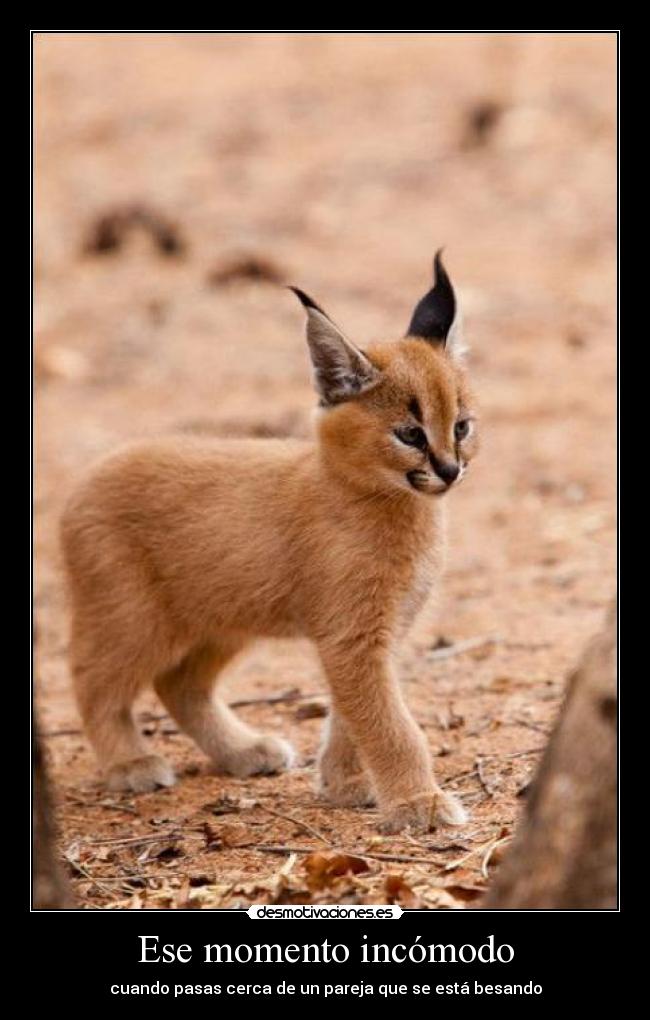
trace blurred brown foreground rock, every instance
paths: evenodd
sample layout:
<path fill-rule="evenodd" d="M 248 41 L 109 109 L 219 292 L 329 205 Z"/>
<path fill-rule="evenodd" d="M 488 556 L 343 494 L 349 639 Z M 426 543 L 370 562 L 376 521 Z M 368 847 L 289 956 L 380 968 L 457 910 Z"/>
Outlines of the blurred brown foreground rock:
<path fill-rule="evenodd" d="M 74 906 L 69 889 L 61 870 L 56 854 L 54 828 L 49 787 L 41 748 L 37 735 L 34 739 L 33 838 L 33 909 L 40 910 L 69 908 Z"/>
<path fill-rule="evenodd" d="M 507 909 L 614 909 L 617 905 L 617 697 L 616 674 L 616 604 L 612 605 L 602 632 L 590 643 L 576 672 L 570 678 L 566 700 L 530 792 L 527 812 L 520 829 L 488 895 L 480 907 Z"/>

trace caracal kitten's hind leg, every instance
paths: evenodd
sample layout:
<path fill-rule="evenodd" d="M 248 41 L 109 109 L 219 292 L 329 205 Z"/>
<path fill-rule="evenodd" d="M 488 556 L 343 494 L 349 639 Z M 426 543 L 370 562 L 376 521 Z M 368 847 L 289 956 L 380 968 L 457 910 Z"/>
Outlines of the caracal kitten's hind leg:
<path fill-rule="evenodd" d="M 164 758 L 148 752 L 133 717 L 133 702 L 143 685 L 137 674 L 131 674 L 113 657 L 110 663 L 104 664 L 95 651 L 82 652 L 72 643 L 72 670 L 77 700 L 86 733 L 94 750 L 109 789 L 117 791 L 150 792 L 158 787 L 173 785 L 175 778 L 173 770 Z M 124 663 L 130 659 L 125 655 Z"/>
<path fill-rule="evenodd" d="M 243 642 L 233 642 L 218 644 L 206 644 L 189 653 L 177 666 L 160 675 L 155 682 L 155 688 L 160 698 L 179 725 L 196 743 L 211 760 L 217 771 L 239 777 L 263 773 L 275 773 L 291 767 L 294 760 L 294 751 L 288 743 L 277 737 L 260 733 L 242 722 L 215 692 L 217 675 L 229 660 L 243 647 Z"/>
<path fill-rule="evenodd" d="M 344 807 L 368 806 L 376 802 L 371 780 L 360 759 L 351 734 L 340 713 L 333 706 L 324 728 L 322 749 L 319 758 L 320 780 L 320 792 L 334 805 Z"/>

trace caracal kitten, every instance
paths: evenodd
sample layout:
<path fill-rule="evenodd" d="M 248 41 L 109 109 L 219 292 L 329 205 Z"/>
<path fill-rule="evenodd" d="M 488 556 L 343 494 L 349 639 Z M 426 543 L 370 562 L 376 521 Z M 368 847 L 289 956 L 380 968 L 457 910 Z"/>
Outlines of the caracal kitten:
<path fill-rule="evenodd" d="M 290 768 L 292 748 L 279 738 L 257 732 L 239 720 L 217 693 L 223 668 L 255 638 L 303 636 L 315 643 L 331 693 L 331 706 L 319 763 L 321 792 L 336 806 L 379 804 L 383 831 L 428 830 L 434 823 L 461 824 L 466 816 L 460 804 L 437 784 L 427 741 L 407 707 L 392 664 L 397 646 L 439 574 L 444 547 L 444 494 L 461 479 L 477 445 L 473 405 L 463 372 L 456 297 L 438 252 L 434 264 L 434 286 L 417 305 L 405 338 L 357 348 L 310 297 L 295 289 L 307 313 L 307 340 L 320 407 L 313 441 L 170 437 L 131 445 L 103 461 L 72 496 L 62 520 L 62 539 L 72 610 L 70 658 L 77 699 L 86 732 L 111 790 L 147 791 L 174 783 L 173 769 L 163 758 L 148 752 L 133 719 L 133 702 L 152 683 L 167 710 L 221 772 L 240 777 Z"/>

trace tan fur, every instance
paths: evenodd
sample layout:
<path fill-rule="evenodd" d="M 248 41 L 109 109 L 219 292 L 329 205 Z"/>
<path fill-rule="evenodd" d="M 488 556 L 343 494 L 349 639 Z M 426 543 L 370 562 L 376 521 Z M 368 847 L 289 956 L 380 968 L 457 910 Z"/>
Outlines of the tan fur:
<path fill-rule="evenodd" d="M 392 662 L 396 646 L 440 571 L 444 540 L 443 501 L 435 494 L 440 482 L 431 475 L 430 494 L 413 489 L 404 477 L 407 470 L 425 468 L 422 452 L 398 444 L 392 430 L 410 420 L 408 405 L 416 397 L 435 456 L 454 458 L 453 428 L 460 409 L 472 410 L 461 365 L 440 344 L 411 338 L 369 346 L 364 353 L 382 375 L 370 388 L 319 413 L 315 441 L 168 438 L 131 446 L 106 459 L 74 494 L 63 516 L 62 538 L 72 606 L 71 667 L 84 726 L 111 787 L 139 791 L 174 782 L 173 772 L 164 760 L 147 753 L 132 718 L 132 705 L 140 690 L 152 684 L 168 710 L 220 770 L 240 776 L 283 768 L 292 762 L 288 744 L 245 727 L 215 693 L 219 671 L 254 638 L 305 635 L 316 644 L 331 692 L 332 710 L 320 762 L 322 790 L 334 803 L 352 805 L 378 800 L 386 831 L 464 820 L 461 807 L 437 785 L 426 740 L 408 710 Z M 474 434 L 460 446 L 465 464 L 477 446 Z"/>

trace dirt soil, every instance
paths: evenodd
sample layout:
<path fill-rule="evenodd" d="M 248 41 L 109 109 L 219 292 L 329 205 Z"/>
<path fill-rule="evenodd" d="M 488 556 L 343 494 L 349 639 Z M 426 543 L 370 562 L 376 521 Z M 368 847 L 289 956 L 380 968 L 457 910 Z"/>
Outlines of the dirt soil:
<path fill-rule="evenodd" d="M 616 42 L 614 35 L 73 36 L 40 34 L 36 40 L 36 705 L 59 803 L 60 845 L 79 905 L 88 908 L 242 907 L 254 902 L 386 902 L 454 909 L 479 903 L 524 806 L 526 789 L 561 703 L 567 673 L 600 623 L 615 586 Z M 312 649 L 302 642 L 261 643 L 229 673 L 229 696 L 247 722 L 288 736 L 299 750 L 299 766 L 289 774 L 242 781 L 213 775 L 200 753 L 149 695 L 138 708 L 150 748 L 169 756 L 181 776 L 176 787 L 136 798 L 103 791 L 72 698 L 66 659 L 67 624 L 57 539 L 58 516 L 78 472 L 124 440 L 179 429 L 223 435 L 307 435 L 313 403 L 300 306 L 279 284 L 293 282 L 314 295 L 357 342 L 403 333 L 415 302 L 428 285 L 431 253 L 441 244 L 463 303 L 482 418 L 483 447 L 460 490 L 450 495 L 450 558 L 444 587 L 422 613 L 400 657 L 408 701 L 429 739 L 440 779 L 473 811 L 469 825 L 420 837 L 378 837 L 376 812 L 331 809 L 313 791 L 325 691 Z"/>

